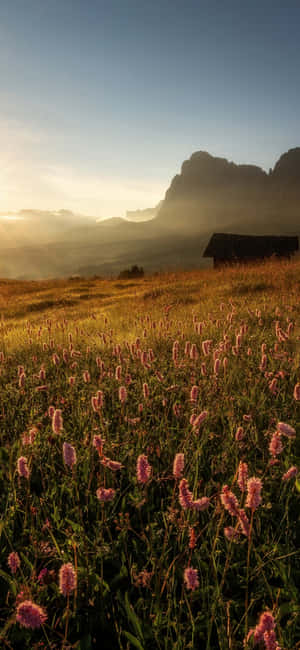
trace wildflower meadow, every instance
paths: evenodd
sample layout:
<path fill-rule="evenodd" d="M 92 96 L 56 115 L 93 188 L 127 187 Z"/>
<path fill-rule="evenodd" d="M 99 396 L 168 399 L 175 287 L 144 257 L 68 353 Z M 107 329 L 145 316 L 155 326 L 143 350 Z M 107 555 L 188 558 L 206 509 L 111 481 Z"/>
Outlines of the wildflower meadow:
<path fill-rule="evenodd" d="M 169 650 L 262 648 L 280 650 L 300 648 L 299 466 L 300 344 L 300 259 L 290 263 L 270 261 L 259 265 L 212 270 L 158 274 L 133 281 L 74 278 L 67 281 L 24 282 L 0 281 L 0 498 L 1 502 L 0 587 L 0 647 L 14 650 L 45 648 Z"/>

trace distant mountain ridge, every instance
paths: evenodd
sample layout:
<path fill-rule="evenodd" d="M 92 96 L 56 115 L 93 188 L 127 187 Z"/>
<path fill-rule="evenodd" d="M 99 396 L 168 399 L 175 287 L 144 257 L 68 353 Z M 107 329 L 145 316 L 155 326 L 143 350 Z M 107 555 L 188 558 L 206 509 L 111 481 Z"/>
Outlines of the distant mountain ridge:
<path fill-rule="evenodd" d="M 173 229 L 182 228 L 199 232 L 209 223 L 213 229 L 231 226 L 244 230 L 255 227 L 259 232 L 263 230 L 267 232 L 280 228 L 291 230 L 299 228 L 300 220 L 300 146 L 282 155 L 268 174 L 256 165 L 238 165 L 223 158 L 215 157 L 204 151 L 196 152 L 182 164 L 181 173 L 174 177 L 168 190 L 157 218 Z"/>
<path fill-rule="evenodd" d="M 183 162 L 181 172 L 174 177 L 154 218 L 143 222 L 143 216 L 153 216 L 153 210 L 135 212 L 136 221 L 117 218 L 101 221 L 91 217 L 86 218 L 62 210 L 54 213 L 31 210 L 29 215 L 35 234 L 43 233 L 42 220 L 46 219 L 46 235 L 41 236 L 38 245 L 28 231 L 20 237 L 20 223 L 8 224 L 6 231 L 1 223 L 1 236 L 0 277 L 20 277 L 28 279 L 62 276 L 77 274 L 87 275 L 100 274 L 111 275 L 133 264 L 142 265 L 146 271 L 193 268 L 208 264 L 201 258 L 212 232 L 233 232 L 239 234 L 287 234 L 300 235 L 300 146 L 283 154 L 268 173 L 256 165 L 239 165 L 203 151 L 193 153 L 189 160 Z M 21 215 L 28 216 L 25 210 Z"/>

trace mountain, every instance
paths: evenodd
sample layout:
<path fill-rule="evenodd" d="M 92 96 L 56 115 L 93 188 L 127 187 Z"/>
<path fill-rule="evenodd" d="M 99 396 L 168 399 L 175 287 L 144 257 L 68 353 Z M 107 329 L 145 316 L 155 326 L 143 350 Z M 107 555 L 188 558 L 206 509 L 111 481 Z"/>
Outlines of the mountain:
<path fill-rule="evenodd" d="M 213 232 L 234 232 L 238 234 L 291 234 L 300 235 L 300 146 L 283 154 L 269 173 L 254 165 L 238 165 L 223 158 L 215 157 L 204 151 L 195 152 L 182 166 L 181 171 L 172 181 L 163 202 L 154 209 L 157 213 L 154 218 L 142 221 L 140 210 L 133 220 L 117 218 L 98 220 L 94 217 L 86 217 L 62 210 L 57 212 L 21 211 L 15 220 L 5 219 L 0 220 L 0 277 L 41 278 L 72 275 L 109 275 L 117 273 L 132 264 L 142 265 L 146 271 L 182 268 L 193 268 L 209 264 L 202 257 L 203 250 Z"/>
<path fill-rule="evenodd" d="M 257 233 L 266 232 L 290 232 L 299 229 L 300 201 L 300 147 L 283 154 L 269 174 L 259 167 L 252 165 L 238 165 L 223 158 L 215 157 L 206 152 L 200 151 L 193 154 L 190 159 L 183 163 L 180 174 L 175 176 L 166 194 L 165 198 L 157 218 L 173 230 L 201 232 L 209 223 L 211 230 L 235 229 L 239 232 L 250 232 L 254 228 Z"/>

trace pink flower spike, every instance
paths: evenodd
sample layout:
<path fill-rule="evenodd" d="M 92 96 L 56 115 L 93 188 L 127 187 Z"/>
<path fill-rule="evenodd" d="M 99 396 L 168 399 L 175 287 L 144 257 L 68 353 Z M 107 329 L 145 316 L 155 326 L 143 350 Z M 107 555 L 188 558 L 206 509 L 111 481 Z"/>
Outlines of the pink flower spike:
<path fill-rule="evenodd" d="M 294 388 L 293 396 L 296 401 L 300 401 L 300 383 L 297 383 Z"/>
<path fill-rule="evenodd" d="M 138 482 L 144 484 L 148 482 L 151 476 L 152 470 L 152 469 L 148 461 L 148 459 L 146 455 L 140 455 L 137 460 L 137 478 Z"/>
<path fill-rule="evenodd" d="M 224 534 L 228 541 L 232 541 L 236 543 L 239 541 L 239 534 L 237 530 L 235 530 L 235 528 L 231 526 L 224 528 Z"/>
<path fill-rule="evenodd" d="M 122 405 L 123 404 L 126 402 L 127 398 L 127 389 L 123 386 L 122 385 L 119 389 L 119 399 Z"/>
<path fill-rule="evenodd" d="M 246 501 L 245 506 L 253 510 L 257 509 L 261 502 L 261 498 L 262 482 L 259 478 L 253 477 L 247 481 L 247 497 Z"/>
<path fill-rule="evenodd" d="M 235 440 L 239 442 L 240 441 L 244 438 L 244 432 L 243 427 L 239 426 L 237 430 L 235 436 Z"/>
<path fill-rule="evenodd" d="M 63 444 L 63 455 L 64 463 L 71 468 L 75 465 L 77 460 L 76 455 L 76 451 L 74 447 L 70 444 L 65 442 Z"/>
<path fill-rule="evenodd" d="M 62 413 L 60 409 L 56 409 L 53 414 L 52 421 L 52 429 L 55 434 L 60 434 L 63 428 L 63 424 Z"/>
<path fill-rule="evenodd" d="M 27 458 L 22 456 L 18 458 L 17 465 L 17 469 L 19 476 L 29 479 L 30 473 L 29 469 L 27 465 Z"/>
<path fill-rule="evenodd" d="M 193 422 L 192 426 L 195 428 L 196 428 L 206 419 L 208 415 L 208 411 L 203 411 L 197 416 L 196 416 Z"/>
<path fill-rule="evenodd" d="M 187 589 L 193 591 L 199 587 L 199 583 L 198 574 L 197 570 L 192 568 L 193 567 L 187 567 L 184 571 L 184 581 Z"/>
<path fill-rule="evenodd" d="M 30 600 L 25 600 L 18 605 L 16 615 L 16 619 L 22 627 L 34 629 L 41 627 L 47 619 L 47 615 L 44 609 Z"/>
<path fill-rule="evenodd" d="M 296 437 L 296 433 L 295 429 L 288 424 L 283 422 L 278 422 L 277 426 L 277 430 L 282 434 L 291 439 L 295 438 Z"/>
<path fill-rule="evenodd" d="M 238 472 L 238 477 L 237 482 L 241 492 L 245 492 L 246 491 L 248 475 L 248 467 L 247 463 L 241 462 L 239 463 Z"/>
<path fill-rule="evenodd" d="M 192 509 L 193 507 L 193 496 L 189 489 L 187 480 L 184 478 L 180 481 L 179 488 L 179 502 L 183 509 Z"/>
<path fill-rule="evenodd" d="M 238 516 L 239 520 L 239 527 L 242 533 L 247 537 L 249 537 L 250 531 L 250 524 L 247 516 L 244 509 L 240 509 L 239 512 Z"/>
<path fill-rule="evenodd" d="M 222 489 L 221 496 L 221 501 L 225 509 L 233 516 L 238 516 L 239 512 L 239 506 L 237 498 L 227 485 L 224 485 Z"/>
<path fill-rule="evenodd" d="M 103 452 L 103 448 L 105 440 L 100 436 L 102 435 L 94 435 L 93 440 L 93 445 L 97 450 L 100 457 L 102 456 Z"/>
<path fill-rule="evenodd" d="M 105 489 L 104 487 L 100 487 L 99 489 L 98 487 L 96 494 L 99 501 L 104 502 L 109 502 L 113 500 L 115 496 L 115 490 L 111 488 Z"/>
<path fill-rule="evenodd" d="M 192 502 L 192 508 L 197 511 L 202 511 L 206 510 L 209 506 L 210 504 L 210 499 L 207 497 L 202 497 Z"/>
<path fill-rule="evenodd" d="M 283 450 L 283 445 L 281 439 L 281 435 L 280 431 L 276 431 L 272 436 L 272 438 L 269 445 L 269 450 L 271 455 L 275 458 L 275 456 L 279 455 Z"/>
<path fill-rule="evenodd" d="M 107 467 L 112 471 L 116 471 L 120 470 L 123 466 L 120 462 L 112 460 L 111 459 L 107 457 L 103 457 L 101 461 L 100 460 L 101 464 Z"/>
<path fill-rule="evenodd" d="M 298 473 L 298 468 L 295 466 L 291 466 L 287 471 L 282 477 L 282 480 L 285 481 L 291 480 L 291 479 L 296 477 Z"/>
<path fill-rule="evenodd" d="M 11 552 L 8 557 L 8 561 L 7 562 L 12 574 L 15 574 L 20 566 L 21 562 L 20 563 L 20 558 L 17 552 Z"/>
<path fill-rule="evenodd" d="M 75 569 L 71 563 L 66 563 L 61 566 L 59 573 L 59 589 L 62 594 L 66 597 L 73 591 L 76 589 L 77 583 L 77 578 Z"/>
<path fill-rule="evenodd" d="M 174 478 L 178 479 L 182 477 L 182 475 L 184 468 L 184 454 L 182 453 L 177 453 L 174 460 L 173 467 L 173 474 Z"/>

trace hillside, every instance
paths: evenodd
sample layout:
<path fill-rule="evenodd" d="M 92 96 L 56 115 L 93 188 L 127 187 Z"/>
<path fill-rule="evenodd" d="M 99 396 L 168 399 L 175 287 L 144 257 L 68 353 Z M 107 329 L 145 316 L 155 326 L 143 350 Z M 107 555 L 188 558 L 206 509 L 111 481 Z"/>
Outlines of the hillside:
<path fill-rule="evenodd" d="M 299 613 L 300 556 L 299 551 L 299 421 L 300 379 L 299 372 L 300 260 L 225 269 L 158 274 L 133 281 L 81 279 L 34 282 L 0 281 L 0 417 L 1 421 L 0 476 L 1 543 L 0 548 L 0 645 L 17 650 L 40 647 L 94 649 L 157 649 L 251 650 L 262 620 L 267 620 L 278 647 L 294 650 L 300 640 Z"/>

